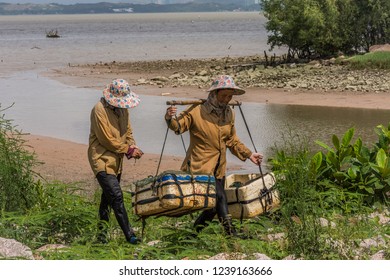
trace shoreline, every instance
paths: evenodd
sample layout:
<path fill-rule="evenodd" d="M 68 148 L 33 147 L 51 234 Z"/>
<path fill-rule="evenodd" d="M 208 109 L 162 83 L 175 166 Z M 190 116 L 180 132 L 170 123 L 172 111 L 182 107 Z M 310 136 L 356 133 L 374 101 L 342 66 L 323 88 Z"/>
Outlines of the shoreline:
<path fill-rule="evenodd" d="M 383 70 L 379 72 L 374 70 L 360 71 L 349 71 L 340 66 L 330 65 L 325 61 L 313 65 L 289 66 L 289 68 L 252 69 L 236 72 L 234 66 L 261 60 L 262 56 L 247 56 L 205 59 L 167 60 L 124 62 L 99 63 L 76 65 L 49 70 L 40 74 L 64 84 L 80 88 L 103 89 L 112 79 L 121 78 L 128 80 L 135 92 L 142 95 L 165 96 L 196 99 L 205 98 L 207 95 L 206 91 L 212 79 L 216 76 L 222 74 L 232 75 L 239 86 L 246 90 L 246 94 L 237 97 L 237 101 L 255 103 L 338 107 L 372 109 L 390 109 L 390 71 Z M 279 79 L 283 82 L 274 81 Z"/>

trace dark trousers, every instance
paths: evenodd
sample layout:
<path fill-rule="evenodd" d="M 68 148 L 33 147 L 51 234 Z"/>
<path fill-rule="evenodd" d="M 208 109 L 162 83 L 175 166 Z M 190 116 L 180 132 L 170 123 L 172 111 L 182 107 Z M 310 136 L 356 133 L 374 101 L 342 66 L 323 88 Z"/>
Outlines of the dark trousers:
<path fill-rule="evenodd" d="M 225 231 L 229 234 L 234 234 L 235 230 L 231 222 L 231 219 L 229 215 L 226 194 L 224 188 L 225 179 L 216 179 L 216 207 L 214 208 L 203 211 L 200 216 L 196 219 L 195 224 L 195 228 L 198 232 L 206 226 L 207 222 L 211 222 L 216 214 L 219 220 L 223 224 Z"/>
<path fill-rule="evenodd" d="M 120 187 L 120 174 L 117 176 L 109 174 L 105 172 L 99 172 L 96 177 L 102 189 L 101 201 L 99 208 L 99 216 L 101 221 L 109 222 L 110 209 L 112 208 L 114 212 L 116 218 L 125 236 L 127 241 L 129 241 L 130 237 L 134 235 L 134 233 L 129 222 L 128 216 L 124 204 L 123 195 L 122 191 Z M 102 222 L 99 228 L 103 228 Z"/>

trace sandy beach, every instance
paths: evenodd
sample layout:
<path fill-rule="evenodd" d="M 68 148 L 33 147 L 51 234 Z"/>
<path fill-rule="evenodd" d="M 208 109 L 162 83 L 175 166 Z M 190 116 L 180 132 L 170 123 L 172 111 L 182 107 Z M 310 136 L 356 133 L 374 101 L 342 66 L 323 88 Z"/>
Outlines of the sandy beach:
<path fill-rule="evenodd" d="M 36 135 L 25 136 L 28 144 L 34 150 L 38 158 L 43 164 L 36 167 L 36 171 L 46 180 L 50 181 L 57 180 L 68 183 L 75 182 L 81 182 L 83 187 L 92 188 L 97 186 L 87 159 L 87 145 L 75 143 L 58 139 Z M 287 91 L 283 89 L 248 88 L 246 94 L 236 99 L 243 102 L 252 102 L 282 104 L 292 104 L 373 109 L 390 109 L 390 94 L 386 92 L 366 92 L 362 93 L 350 92 L 312 90 L 300 91 Z M 132 83 L 140 79 L 149 78 L 158 74 L 168 76 L 175 72 L 174 70 L 149 71 L 131 70 L 131 68 L 123 69 L 113 69 L 110 65 L 110 71 L 105 71 L 108 66 L 102 66 L 98 70 L 96 65 L 70 67 L 59 69 L 53 69 L 44 75 L 68 85 L 85 88 L 103 89 L 104 85 L 114 78 L 121 76 Z M 156 173 L 158 163 L 160 155 L 156 154 L 145 154 L 142 159 L 136 161 L 132 160 L 125 162 L 122 186 L 126 185 L 135 180 L 141 179 Z M 207 97 L 204 90 L 194 86 L 176 87 L 163 87 L 156 85 L 144 85 L 134 85 L 134 90 L 145 95 L 153 95 L 157 97 L 168 93 L 172 98 L 181 97 L 198 99 Z M 164 156 L 159 170 L 176 170 L 180 168 L 182 157 Z M 234 166 L 229 166 L 228 169 L 234 169 Z"/>

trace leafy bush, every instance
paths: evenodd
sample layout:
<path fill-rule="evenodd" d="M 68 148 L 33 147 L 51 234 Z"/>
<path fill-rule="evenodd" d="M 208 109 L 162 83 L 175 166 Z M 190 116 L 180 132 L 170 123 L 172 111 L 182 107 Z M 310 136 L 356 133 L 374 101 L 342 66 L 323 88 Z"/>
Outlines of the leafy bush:
<path fill-rule="evenodd" d="M 86 198 L 75 194 L 79 190 L 74 186 L 70 186 L 59 183 L 51 183 L 42 188 L 40 196 L 41 202 L 22 215 L 20 212 L 5 212 L 2 221 L 4 227 L 0 232 L 0 236 L 6 236 L 20 241 L 34 248 L 47 244 L 51 244 L 55 243 L 66 244 L 74 242 L 85 243 L 91 240 L 96 236 L 97 224 L 97 212 L 95 204 Z"/>
<path fill-rule="evenodd" d="M 37 192 L 40 185 L 39 181 L 35 181 L 32 169 L 37 163 L 37 161 L 34 153 L 27 151 L 25 144 L 25 140 L 22 138 L 23 134 L 14 126 L 10 120 L 5 119 L 5 114 L 0 115 L 0 218 L 4 211 L 24 211 L 34 206 L 38 199 Z M 0 103 L 0 113 L 6 109 L 3 109 L 2 111 Z"/>
<path fill-rule="evenodd" d="M 270 160 L 272 164 L 272 169 L 277 178 L 276 186 L 280 193 L 281 203 L 279 213 L 279 225 L 285 227 L 287 234 L 287 251 L 298 257 L 302 257 L 306 259 L 350 259 L 355 257 L 359 240 L 372 236 L 377 236 L 379 232 L 386 234 L 383 227 L 366 215 L 376 209 L 386 209 L 389 192 L 390 172 L 389 156 L 390 128 L 381 125 L 375 128 L 380 140 L 370 149 L 364 145 L 359 137 L 353 144 L 354 128 L 349 129 L 341 139 L 333 134 L 332 140 L 334 149 L 322 142 L 316 141 L 326 152 L 320 151 L 316 153 L 308 149 L 308 143 L 298 135 L 283 136 L 284 148 L 276 147 L 274 155 Z"/>
<path fill-rule="evenodd" d="M 320 141 L 316 141 L 319 145 L 326 149 L 327 153 L 319 152 L 312 158 L 312 163 L 314 167 L 314 171 L 318 176 L 321 181 L 318 185 L 319 191 L 323 191 L 330 187 L 336 188 L 340 188 L 351 195 L 345 196 L 344 204 L 350 201 L 351 196 L 361 195 L 365 205 L 370 206 L 377 202 L 384 203 L 388 198 L 388 194 L 390 191 L 390 167 L 389 148 L 390 138 L 389 126 L 387 128 L 380 124 L 376 129 L 379 139 L 372 149 L 363 145 L 363 140 L 359 137 L 353 144 L 351 142 L 354 136 L 354 128 L 350 128 L 344 135 L 341 140 L 334 134 L 332 138 L 333 148 Z"/>

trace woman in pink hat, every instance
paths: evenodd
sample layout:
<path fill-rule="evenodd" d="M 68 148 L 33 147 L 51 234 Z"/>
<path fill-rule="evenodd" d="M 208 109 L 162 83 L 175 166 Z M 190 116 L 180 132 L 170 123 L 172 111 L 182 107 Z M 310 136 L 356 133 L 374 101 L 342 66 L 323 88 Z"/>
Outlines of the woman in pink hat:
<path fill-rule="evenodd" d="M 140 101 L 139 97 L 131 90 L 128 82 L 122 79 L 115 79 L 103 90 L 103 96 L 97 104 L 93 108 L 90 116 L 91 122 L 89 139 L 88 158 L 92 169 L 102 189 L 101 200 L 99 210 L 100 221 L 99 228 L 101 231 L 99 235 L 100 241 L 107 242 L 106 230 L 105 227 L 109 219 L 110 208 L 112 208 L 119 224 L 128 242 L 135 244 L 139 242 L 130 224 L 123 200 L 123 194 L 120 185 L 120 181 L 123 163 L 123 157 L 139 159 L 142 155 L 142 151 L 137 147 L 133 136 L 128 109 L 137 106 Z"/>
<path fill-rule="evenodd" d="M 226 149 L 243 161 L 249 159 L 255 164 L 260 166 L 263 156 L 258 153 L 254 153 L 242 143 L 236 134 L 234 122 L 235 117 L 234 112 L 228 105 L 234 95 L 242 95 L 246 91 L 236 86 L 231 76 L 223 75 L 218 77 L 212 82 L 206 102 L 200 105 L 193 105 L 181 113 L 177 118 L 173 118 L 177 112 L 177 108 L 174 106 L 168 107 L 165 116 L 168 125 L 176 134 L 180 134 L 188 130 L 190 134 L 190 142 L 185 159 L 181 168 L 184 171 L 190 171 L 194 173 L 209 174 L 213 174 L 216 179 L 216 187 L 217 199 L 216 208 L 203 211 L 195 222 L 195 227 L 198 232 L 209 222 L 217 215 L 224 228 L 227 235 L 237 235 L 228 212 L 228 206 L 226 196 L 224 189 L 224 184 L 226 169 Z"/>

